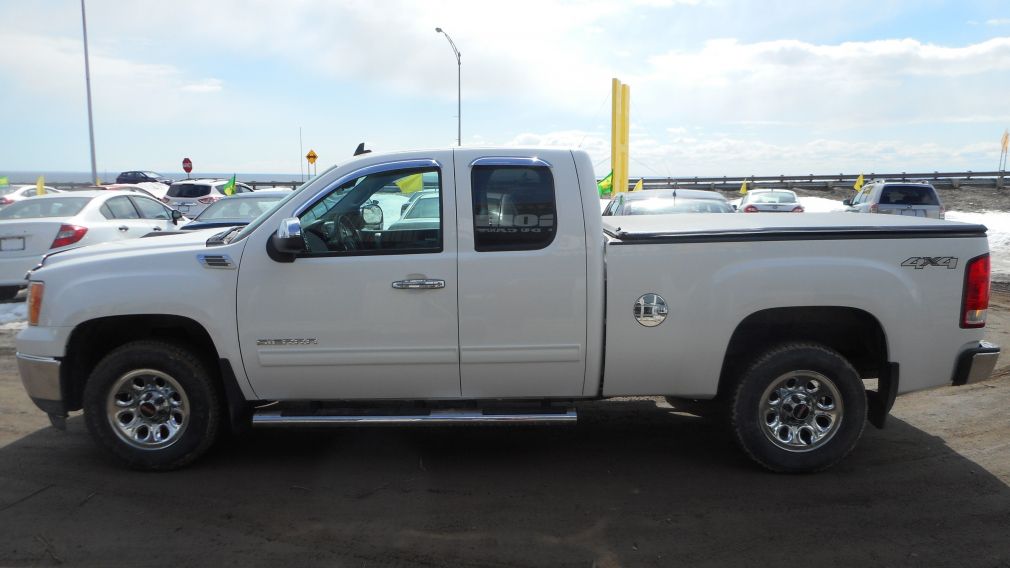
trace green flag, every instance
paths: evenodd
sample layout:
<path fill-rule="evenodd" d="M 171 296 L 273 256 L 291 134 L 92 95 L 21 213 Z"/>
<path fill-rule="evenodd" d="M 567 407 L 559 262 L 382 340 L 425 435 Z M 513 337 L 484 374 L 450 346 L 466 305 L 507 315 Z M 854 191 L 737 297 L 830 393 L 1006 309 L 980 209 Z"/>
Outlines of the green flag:
<path fill-rule="evenodd" d="M 0 187 L 5 187 L 9 185 L 9 180 L 7 176 L 2 176 L 4 177 L 0 177 Z"/>
<path fill-rule="evenodd" d="M 602 197 L 611 193 L 613 189 L 613 170 L 608 175 L 598 182 L 598 191 L 600 196 Z"/>
<path fill-rule="evenodd" d="M 229 196 L 234 195 L 235 191 L 236 179 L 235 173 L 224 186 L 222 186 L 220 190 L 224 195 Z"/>

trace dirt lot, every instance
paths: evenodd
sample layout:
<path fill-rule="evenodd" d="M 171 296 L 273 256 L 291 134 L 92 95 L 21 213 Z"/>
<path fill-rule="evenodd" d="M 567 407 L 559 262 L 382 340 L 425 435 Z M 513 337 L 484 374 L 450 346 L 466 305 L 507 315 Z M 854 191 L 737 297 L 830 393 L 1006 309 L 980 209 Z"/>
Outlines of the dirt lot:
<path fill-rule="evenodd" d="M 321 431 L 262 431 L 223 443 L 212 455 L 187 470 L 164 474 L 134 473 L 109 464 L 92 446 L 79 416 L 71 417 L 67 433 L 54 430 L 25 396 L 16 372 L 10 331 L 0 332 L 0 566 L 58 565 L 195 566 L 299 565 L 304 566 L 769 566 L 1010 566 L 1010 356 L 1000 361 L 1001 370 L 991 381 L 967 387 L 945 388 L 900 397 L 887 430 L 868 428 L 859 447 L 843 464 L 823 474 L 794 476 L 767 474 L 747 461 L 717 424 L 674 412 L 666 404 L 650 399 L 582 404 L 578 426 L 554 428 L 389 429 Z M 1010 347 L 1010 293 L 997 292 L 990 315 L 990 335 L 997 342 Z"/>

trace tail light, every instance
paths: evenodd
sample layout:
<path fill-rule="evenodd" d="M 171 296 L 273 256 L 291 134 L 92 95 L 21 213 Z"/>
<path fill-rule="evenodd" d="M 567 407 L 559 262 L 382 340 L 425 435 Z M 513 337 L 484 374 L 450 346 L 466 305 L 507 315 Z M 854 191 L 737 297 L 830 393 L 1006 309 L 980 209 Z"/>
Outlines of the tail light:
<path fill-rule="evenodd" d="M 8 198 L 4 197 L 5 198 L 0 198 L 0 206 L 5 206 L 14 203 L 14 201 Z"/>
<path fill-rule="evenodd" d="M 57 248 L 76 243 L 84 237 L 88 229 L 84 227 L 74 225 L 62 224 L 50 248 Z"/>
<path fill-rule="evenodd" d="M 40 282 L 29 282 L 27 302 L 28 308 L 28 324 L 35 327 L 38 323 L 43 298 L 44 288 L 44 283 Z"/>
<path fill-rule="evenodd" d="M 804 208 L 800 205 L 798 205 L 792 209 L 791 212 L 797 212 L 801 213 L 804 212 Z"/>
<path fill-rule="evenodd" d="M 879 208 L 878 204 L 871 204 L 869 208 L 869 212 L 872 213 L 877 213 L 879 212 Z"/>
<path fill-rule="evenodd" d="M 202 204 L 212 204 L 222 198 L 218 196 L 208 196 L 197 199 L 198 202 Z"/>
<path fill-rule="evenodd" d="M 985 326 L 990 294 L 990 257 L 988 253 L 972 259 L 966 265 L 960 325 L 961 328 L 980 328 Z"/>
<path fill-rule="evenodd" d="M 749 205 L 745 207 L 743 211 L 746 213 L 754 213 L 759 211 L 757 207 L 754 205 Z"/>

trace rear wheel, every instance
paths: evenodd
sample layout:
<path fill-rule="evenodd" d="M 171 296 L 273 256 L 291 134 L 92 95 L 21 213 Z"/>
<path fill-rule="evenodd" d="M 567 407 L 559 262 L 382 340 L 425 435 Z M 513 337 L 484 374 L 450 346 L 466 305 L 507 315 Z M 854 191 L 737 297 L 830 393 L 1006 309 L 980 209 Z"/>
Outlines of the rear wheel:
<path fill-rule="evenodd" d="M 867 410 L 865 390 L 857 372 L 848 361 L 837 352 L 817 344 L 789 344 L 770 351 L 756 361 L 742 377 L 732 401 L 732 427 L 738 443 L 752 459 L 770 470 L 782 472 L 811 472 L 826 469 L 843 459 L 856 445 L 864 429 Z"/>
<path fill-rule="evenodd" d="M 102 359 L 93 371 L 85 387 L 83 403 L 87 428 L 97 443 L 127 466 L 139 469 L 156 470 L 174 469 L 189 464 L 208 450 L 218 435 L 222 418 L 221 399 L 218 386 L 202 361 L 187 349 L 176 345 L 154 341 L 137 341 L 119 347 Z"/>

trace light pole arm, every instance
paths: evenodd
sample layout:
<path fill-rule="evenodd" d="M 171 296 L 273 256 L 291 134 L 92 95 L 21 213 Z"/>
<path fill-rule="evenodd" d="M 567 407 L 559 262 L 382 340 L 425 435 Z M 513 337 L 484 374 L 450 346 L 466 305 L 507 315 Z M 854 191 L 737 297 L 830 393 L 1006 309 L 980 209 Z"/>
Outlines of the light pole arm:
<path fill-rule="evenodd" d="M 448 34 L 441 28 L 436 28 L 436 32 L 444 34 L 457 59 L 458 71 L 458 79 L 457 83 L 458 91 L 458 100 L 457 116 L 458 122 L 457 145 L 461 147 L 461 54 L 456 45 Z"/>

